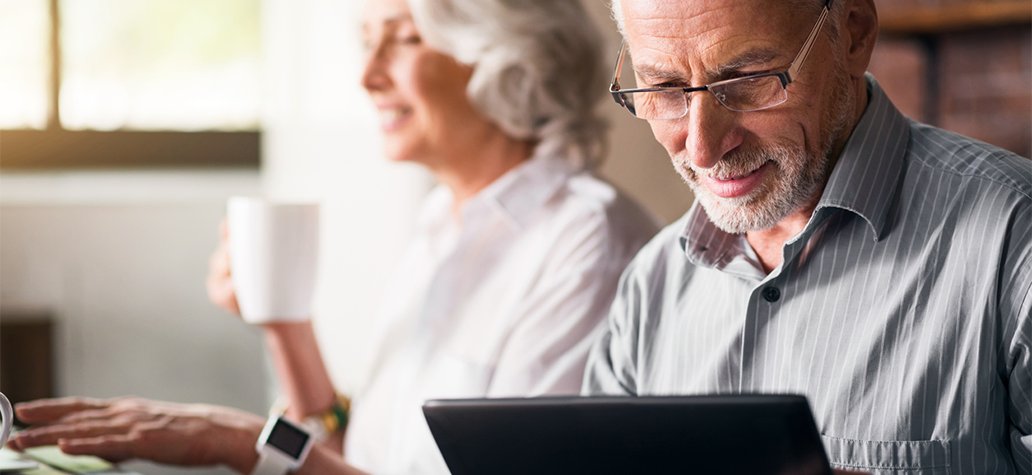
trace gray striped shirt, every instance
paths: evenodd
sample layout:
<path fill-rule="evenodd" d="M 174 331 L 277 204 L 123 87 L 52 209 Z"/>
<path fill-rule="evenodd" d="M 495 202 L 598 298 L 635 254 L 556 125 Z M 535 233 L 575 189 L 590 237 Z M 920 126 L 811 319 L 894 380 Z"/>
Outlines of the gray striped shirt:
<path fill-rule="evenodd" d="M 806 394 L 833 466 L 886 474 L 1032 474 L 1032 166 L 1032 162 L 989 145 L 905 119 L 869 76 L 870 101 L 833 171 L 817 209 L 803 231 L 784 244 L 784 263 L 767 276 L 743 236 L 726 234 L 715 227 L 698 204 L 645 247 L 624 272 L 605 333 L 592 350 L 584 385 L 584 394 L 660 395 L 753 392 Z"/>

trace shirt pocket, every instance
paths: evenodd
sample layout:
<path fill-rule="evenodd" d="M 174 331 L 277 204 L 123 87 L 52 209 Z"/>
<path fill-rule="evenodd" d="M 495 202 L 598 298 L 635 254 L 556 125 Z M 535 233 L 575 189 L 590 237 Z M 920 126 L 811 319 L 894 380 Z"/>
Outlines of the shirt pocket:
<path fill-rule="evenodd" d="M 950 442 L 945 440 L 905 441 L 878 441 L 847 439 L 825 436 L 821 435 L 822 441 L 826 449 L 832 468 L 863 471 L 878 475 L 898 474 L 903 475 L 949 475 L 951 471 L 950 464 L 951 457 Z"/>

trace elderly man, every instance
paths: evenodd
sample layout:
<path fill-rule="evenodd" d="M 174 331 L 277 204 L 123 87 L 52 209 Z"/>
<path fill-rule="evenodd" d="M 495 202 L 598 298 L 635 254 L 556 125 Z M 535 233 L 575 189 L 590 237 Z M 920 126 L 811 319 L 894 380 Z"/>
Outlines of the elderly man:
<path fill-rule="evenodd" d="M 639 118 L 646 119 L 698 199 L 692 209 L 642 250 L 623 276 L 606 333 L 593 349 L 583 387 L 586 394 L 656 395 L 755 392 L 802 393 L 809 398 L 833 467 L 877 473 L 1030 474 L 1032 465 L 1032 163 L 997 148 L 904 118 L 866 70 L 877 35 L 877 15 L 872 0 L 622 0 L 613 6 L 626 40 L 612 88 L 614 97 Z M 633 63 L 634 75 L 618 73 L 624 61 Z"/>

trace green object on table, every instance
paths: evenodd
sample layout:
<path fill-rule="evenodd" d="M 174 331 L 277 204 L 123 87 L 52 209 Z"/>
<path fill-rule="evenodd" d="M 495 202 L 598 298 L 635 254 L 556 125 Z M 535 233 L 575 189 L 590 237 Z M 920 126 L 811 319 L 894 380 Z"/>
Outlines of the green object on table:
<path fill-rule="evenodd" d="M 91 456 L 73 455 L 65 454 L 56 446 L 46 446 L 27 449 L 22 453 L 30 458 L 42 463 L 64 471 L 79 474 L 85 474 L 111 470 L 115 468 L 113 465 L 97 457 Z M 36 475 L 36 472 L 23 472 L 27 475 Z M 48 473 L 60 473 L 51 471 L 52 472 L 40 472 L 40 475 Z"/>
<path fill-rule="evenodd" d="M 68 473 L 59 471 L 53 468 L 41 465 L 36 468 L 17 472 L 20 475 L 65 475 Z"/>
<path fill-rule="evenodd" d="M 0 447 L 0 472 L 9 472 L 21 474 L 28 470 L 34 469 L 39 466 L 38 462 L 28 458 L 17 452 L 5 447 Z"/>

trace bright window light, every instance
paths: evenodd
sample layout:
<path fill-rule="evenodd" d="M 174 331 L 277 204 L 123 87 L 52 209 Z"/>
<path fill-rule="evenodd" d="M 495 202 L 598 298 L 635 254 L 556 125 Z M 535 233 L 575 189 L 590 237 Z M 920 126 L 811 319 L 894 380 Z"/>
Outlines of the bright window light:
<path fill-rule="evenodd" d="M 259 127 L 260 105 L 260 32 L 258 0 L 61 0 L 63 75 L 60 97 L 62 123 L 66 129 L 217 130 L 255 130 Z"/>
<path fill-rule="evenodd" d="M 29 128 L 42 129 L 46 127 L 48 109 L 47 86 L 49 78 L 49 21 L 47 0 L 0 0 L 0 129 L 22 129 Z"/>
<path fill-rule="evenodd" d="M 259 0 L 59 0 L 61 79 L 58 101 L 62 128 L 70 130 L 111 130 L 232 131 L 260 129 L 260 35 Z M 50 0 L 0 0 L 0 128 L 45 128 L 47 119 L 50 60 Z"/>

